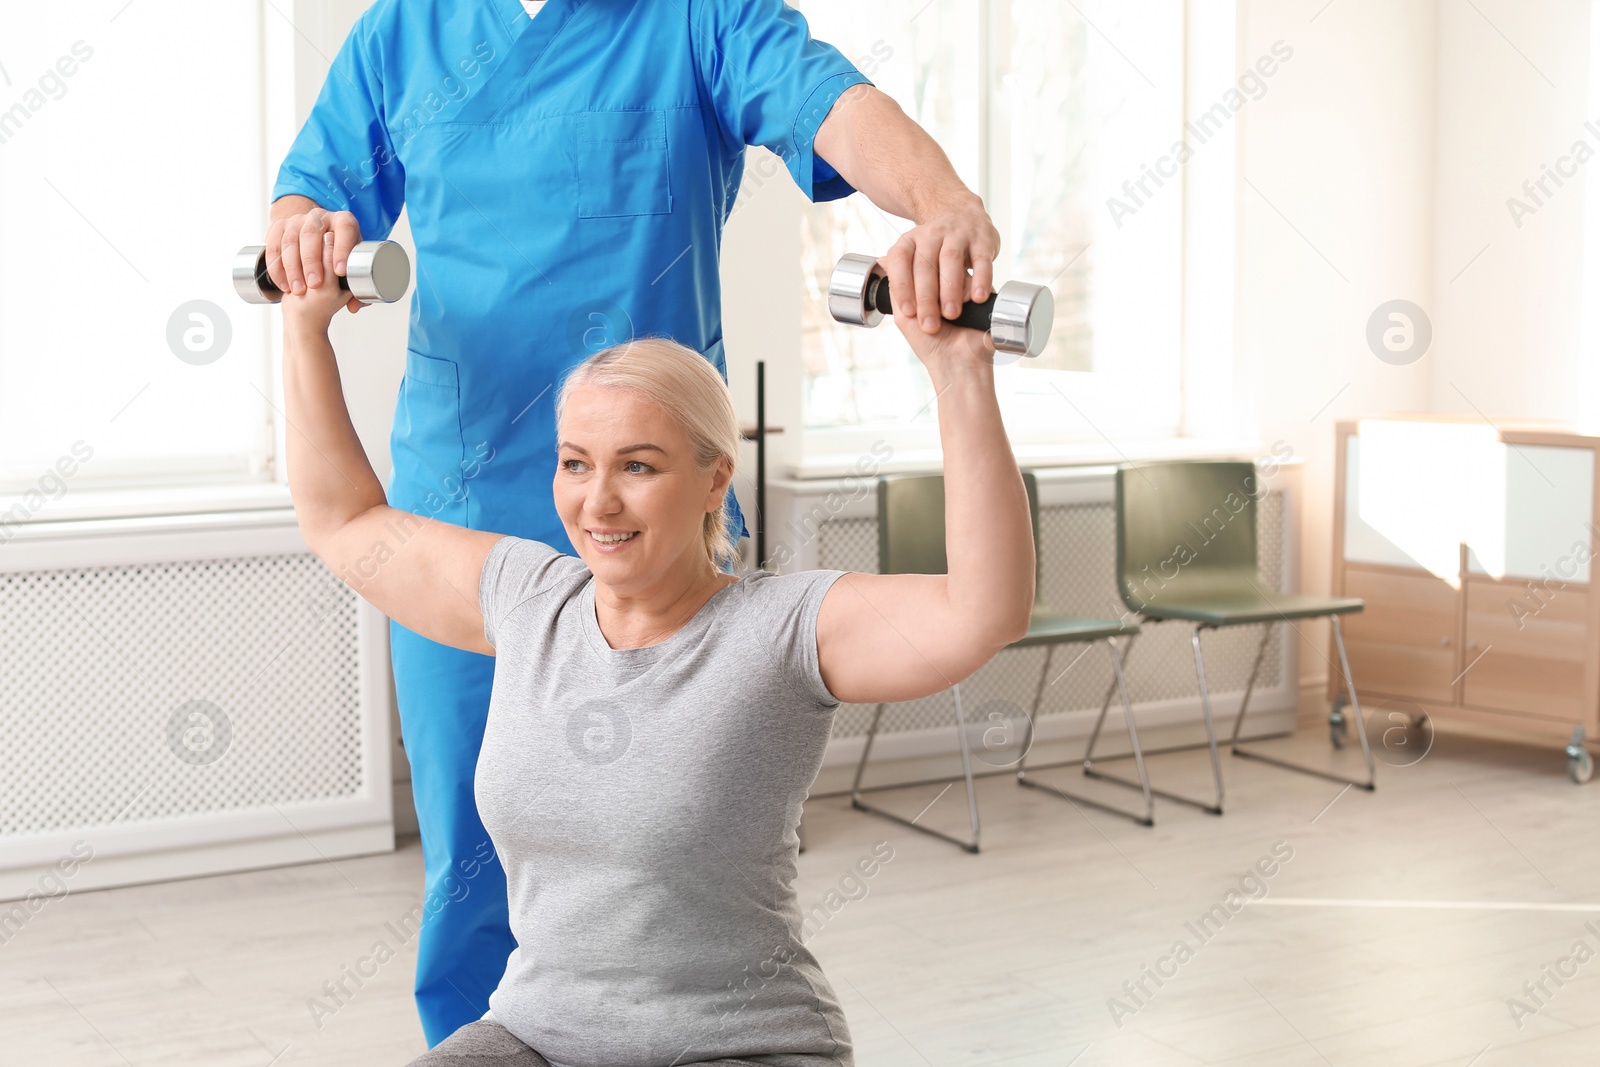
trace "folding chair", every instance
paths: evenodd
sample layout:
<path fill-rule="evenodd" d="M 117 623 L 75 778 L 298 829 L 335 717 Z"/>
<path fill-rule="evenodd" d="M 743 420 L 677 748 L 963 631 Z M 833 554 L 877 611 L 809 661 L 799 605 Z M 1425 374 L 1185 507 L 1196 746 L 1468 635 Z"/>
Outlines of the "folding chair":
<path fill-rule="evenodd" d="M 1366 789 L 1375 790 L 1375 768 L 1344 646 L 1340 615 L 1364 610 L 1360 598 L 1276 594 L 1262 588 L 1257 578 L 1257 473 L 1252 462 L 1176 462 L 1130 464 L 1116 470 L 1115 489 L 1118 588 L 1123 602 L 1146 622 L 1184 621 L 1192 625 L 1191 641 L 1216 792 L 1213 803 L 1155 789 L 1153 794 L 1221 815 L 1224 791 L 1201 643 L 1202 630 L 1262 623 L 1263 633 L 1229 741 L 1232 754 Z M 1274 623 L 1325 616 L 1330 620 L 1367 771 L 1365 781 L 1290 762 L 1243 747 L 1238 738 Z M 1128 785 L 1135 783 L 1092 768 L 1093 737 L 1084 765 L 1089 776 Z M 1198 744 L 1153 750 L 1146 755 L 1194 749 Z"/>
<path fill-rule="evenodd" d="M 971 755 L 959 684 L 952 687 L 962 775 L 863 788 L 861 784 L 886 703 L 877 704 L 851 788 L 851 806 L 950 842 L 974 853 L 978 852 L 980 828 L 971 767 Z M 948 574 L 944 532 L 944 475 L 901 475 L 880 477 L 878 485 L 879 573 Z M 971 832 L 971 840 L 962 840 L 863 801 L 863 794 L 958 781 L 965 783 Z M 1114 669 L 1120 680 L 1120 658 L 1111 637 L 1136 635 L 1137 623 L 1059 615 L 1049 611 L 1038 601 L 1038 560 L 1036 551 L 1036 601 L 1028 633 L 1007 649 L 1106 639 L 1112 655 Z M 1036 476 L 1023 470 L 1036 548 L 1038 543 L 1038 504 Z M 1045 683 L 1042 673 L 1029 720 L 1023 758 L 1032 738 L 1032 715 L 1036 715 Z M 1044 672 L 1049 670 L 1049 651 Z M 1131 733 L 1132 714 L 1127 715 Z M 1128 699 L 1123 686 L 1124 707 Z"/>

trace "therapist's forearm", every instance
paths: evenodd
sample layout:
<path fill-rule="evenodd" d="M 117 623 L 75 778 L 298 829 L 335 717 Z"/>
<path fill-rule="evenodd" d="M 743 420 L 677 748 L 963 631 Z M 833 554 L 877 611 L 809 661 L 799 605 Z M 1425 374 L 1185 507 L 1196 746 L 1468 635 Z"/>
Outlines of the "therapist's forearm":
<path fill-rule="evenodd" d="M 936 141 L 903 111 L 896 101 L 880 90 L 864 84 L 845 90 L 815 135 L 814 150 L 851 185 L 884 210 L 919 224 L 959 207 L 981 206 L 978 196 L 965 185 Z"/>
<path fill-rule="evenodd" d="M 352 424 L 343 393 L 333 349 L 324 330 L 299 329 L 286 320 L 284 343 L 284 388 L 287 422 L 287 469 L 293 505 L 306 542 L 314 551 L 321 541 L 367 510 L 386 503 L 386 496 Z"/>

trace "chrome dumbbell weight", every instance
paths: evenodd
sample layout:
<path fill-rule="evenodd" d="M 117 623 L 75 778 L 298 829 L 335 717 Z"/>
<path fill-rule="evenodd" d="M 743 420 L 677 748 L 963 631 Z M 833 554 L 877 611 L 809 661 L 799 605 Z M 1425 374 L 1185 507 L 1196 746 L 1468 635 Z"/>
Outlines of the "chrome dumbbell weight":
<path fill-rule="evenodd" d="M 396 301 L 405 296 L 410 284 L 410 260 L 402 246 L 392 241 L 363 241 L 354 246 L 347 260 L 346 276 L 338 277 L 340 288 L 349 292 L 365 304 Z M 265 246 L 251 245 L 241 249 L 234 262 L 232 275 L 235 289 L 246 302 L 257 304 L 279 303 L 283 295 L 267 272 Z"/>
<path fill-rule="evenodd" d="M 1012 280 L 983 302 L 966 302 L 958 318 L 946 320 L 965 327 L 990 332 L 997 351 L 1036 358 L 1043 352 L 1050 335 L 1054 315 L 1053 298 L 1049 288 Z M 831 278 L 828 301 L 829 312 L 837 322 L 871 328 L 877 326 L 885 315 L 893 315 L 888 278 L 873 256 L 847 254 L 840 259 Z"/>

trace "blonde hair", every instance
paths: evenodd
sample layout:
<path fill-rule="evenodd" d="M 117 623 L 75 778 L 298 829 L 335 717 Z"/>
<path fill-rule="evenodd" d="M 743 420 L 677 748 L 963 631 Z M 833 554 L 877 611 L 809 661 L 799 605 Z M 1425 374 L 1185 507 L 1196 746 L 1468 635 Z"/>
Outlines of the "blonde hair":
<path fill-rule="evenodd" d="M 555 406 L 558 424 L 571 390 L 579 386 L 601 386 L 632 390 L 656 404 L 678 422 L 688 437 L 696 469 L 704 475 L 726 457 L 732 470 L 737 471 L 741 435 L 730 393 L 717 368 L 701 353 L 667 338 L 644 336 L 597 352 L 572 369 L 561 383 Z M 705 514 L 701 537 L 709 559 L 715 567 L 738 560 L 737 533 L 732 530 L 726 502 L 721 508 Z"/>

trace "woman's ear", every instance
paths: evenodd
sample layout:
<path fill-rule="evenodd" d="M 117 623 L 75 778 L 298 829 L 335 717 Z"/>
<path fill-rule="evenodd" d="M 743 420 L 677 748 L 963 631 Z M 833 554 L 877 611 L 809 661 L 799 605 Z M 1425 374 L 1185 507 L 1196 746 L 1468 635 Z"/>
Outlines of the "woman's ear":
<path fill-rule="evenodd" d="M 720 497 L 725 494 L 733 476 L 733 463 L 724 455 L 720 458 L 714 479 L 713 485 Z"/>
<path fill-rule="evenodd" d="M 728 487 L 731 482 L 733 473 L 732 463 L 727 457 L 722 456 L 714 470 L 712 484 L 708 494 L 706 512 L 713 512 L 721 508 L 724 504 Z"/>

